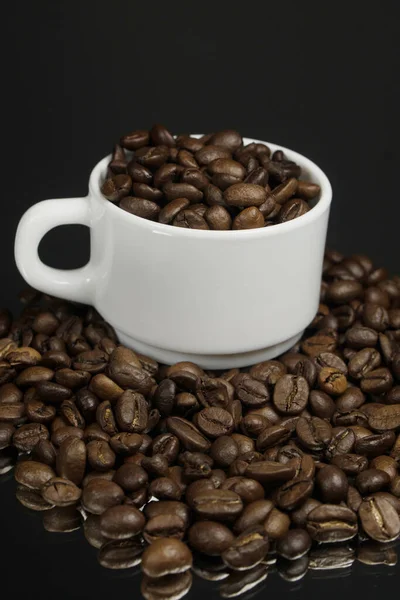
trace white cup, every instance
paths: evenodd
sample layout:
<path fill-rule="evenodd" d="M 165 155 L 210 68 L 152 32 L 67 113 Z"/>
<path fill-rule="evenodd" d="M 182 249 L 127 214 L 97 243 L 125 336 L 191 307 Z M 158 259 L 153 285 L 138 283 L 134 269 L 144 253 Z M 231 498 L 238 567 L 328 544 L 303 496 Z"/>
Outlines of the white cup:
<path fill-rule="evenodd" d="M 122 343 L 163 363 L 170 364 L 183 360 L 193 361 L 205 368 L 220 369 L 244 366 L 272 358 L 286 351 L 299 339 L 318 309 L 323 257 L 332 191 L 327 177 L 317 165 L 298 153 L 267 142 L 272 151 L 282 148 L 287 158 L 302 166 L 303 178 L 321 185 L 321 193 L 312 209 L 299 218 L 267 228 L 233 231 L 213 231 L 193 230 L 156 223 L 133 215 L 117 207 L 102 196 L 100 189 L 110 157 L 106 157 L 96 165 L 90 176 L 88 197 L 46 200 L 31 207 L 23 216 L 18 227 L 15 244 L 16 263 L 22 275 L 32 287 L 57 297 L 93 305 L 114 328 Z M 38 245 L 48 230 L 63 224 L 85 224 L 91 228 L 91 256 L 87 266 L 74 270 L 53 269 L 42 263 L 38 255 Z M 260 141 L 246 138 L 244 144 Z"/>

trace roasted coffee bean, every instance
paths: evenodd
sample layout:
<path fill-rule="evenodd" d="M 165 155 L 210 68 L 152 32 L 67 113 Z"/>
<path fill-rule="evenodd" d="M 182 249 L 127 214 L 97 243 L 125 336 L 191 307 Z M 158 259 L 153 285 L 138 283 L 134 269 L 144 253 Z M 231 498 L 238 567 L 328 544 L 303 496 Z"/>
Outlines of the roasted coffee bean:
<path fill-rule="evenodd" d="M 338 467 L 348 476 L 354 476 L 368 468 L 368 459 L 365 457 L 357 454 L 345 453 L 343 454 L 337 454 L 332 457 L 332 464 Z"/>
<path fill-rule="evenodd" d="M 109 443 L 113 451 L 118 454 L 127 455 L 133 455 L 140 448 L 143 441 L 143 437 L 141 435 L 133 433 L 122 432 L 112 436 Z"/>
<path fill-rule="evenodd" d="M 235 376 L 232 381 L 237 396 L 246 407 L 251 408 L 256 408 L 265 405 L 269 399 L 269 392 L 266 385 L 247 374 L 242 373 Z"/>
<path fill-rule="evenodd" d="M 290 529 L 285 536 L 278 540 L 276 548 L 278 555 L 290 561 L 297 560 L 301 558 L 310 551 L 312 541 L 310 535 L 305 529 Z"/>
<path fill-rule="evenodd" d="M 110 402 L 114 402 L 120 397 L 124 390 L 119 386 L 107 376 L 103 374 L 98 374 L 93 377 L 90 382 L 90 389 L 99 399 L 104 400 L 109 400 Z M 79 398 L 79 391 L 78 396 Z"/>
<path fill-rule="evenodd" d="M 287 481 L 291 479 L 295 476 L 295 470 L 293 467 L 267 460 L 263 461 L 256 461 L 249 464 L 246 469 L 246 476 L 256 480 L 263 484 L 270 483 L 274 483 Z"/>
<path fill-rule="evenodd" d="M 88 482 L 84 487 L 82 495 L 82 504 L 85 510 L 93 514 L 99 515 L 106 511 L 110 507 L 122 504 L 124 497 L 124 492 L 120 486 L 113 482 L 104 479 L 96 478 Z"/>
<path fill-rule="evenodd" d="M 189 545 L 195 550 L 207 555 L 214 556 L 220 556 L 233 542 L 235 537 L 229 528 L 222 524 L 214 521 L 198 521 L 189 529 L 188 536 Z"/>
<path fill-rule="evenodd" d="M 339 411 L 344 413 L 359 409 L 365 402 L 365 396 L 358 387 L 348 387 L 345 391 L 336 401 L 336 409 Z"/>
<path fill-rule="evenodd" d="M 321 502 L 313 498 L 307 498 L 302 505 L 291 513 L 291 517 L 293 524 L 297 527 L 302 527 L 306 526 L 308 514 L 315 508 L 321 505 Z"/>
<path fill-rule="evenodd" d="M 318 382 L 321 389 L 327 393 L 331 395 L 338 396 L 342 394 L 347 388 L 347 380 L 344 374 L 335 368 L 329 367 L 325 367 L 321 369 L 318 375 Z"/>
<path fill-rule="evenodd" d="M 184 543 L 177 539 L 173 538 L 162 538 L 154 541 L 151 545 L 147 547 L 143 554 L 141 566 L 144 573 L 150 577 L 161 577 L 186 571 L 192 567 L 192 555 L 189 549 Z"/>
<path fill-rule="evenodd" d="M 393 384 L 393 378 L 390 371 L 386 367 L 382 367 L 377 369 L 369 371 L 365 373 L 360 383 L 361 389 L 364 392 L 370 394 L 378 395 L 389 391 Z M 400 420 L 400 410 L 398 410 L 399 418 Z"/>
<path fill-rule="evenodd" d="M 59 476 L 70 480 L 77 485 L 80 485 L 84 476 L 86 465 L 86 447 L 83 441 L 75 437 L 68 437 L 60 445 L 56 461 L 56 465 L 57 473 Z"/>
<path fill-rule="evenodd" d="M 182 502 L 174 501 L 161 500 L 159 501 L 151 501 L 145 506 L 144 511 L 147 519 L 152 519 L 160 515 L 175 515 L 179 517 L 184 523 L 185 529 L 188 527 L 190 519 L 190 510 L 188 506 Z"/>
<path fill-rule="evenodd" d="M 274 391 L 273 400 L 274 405 L 279 412 L 289 415 L 296 415 L 301 413 L 307 405 L 309 393 L 309 387 L 307 382 L 304 377 L 291 375 L 283 375 L 276 383 Z"/>
<path fill-rule="evenodd" d="M 142 218 L 150 220 L 155 221 L 157 220 L 160 212 L 160 208 L 158 204 L 153 200 L 142 197 L 139 197 L 127 196 L 122 199 L 119 205 L 121 209 L 132 214 Z M 136 184 L 138 185 L 142 185 L 147 187 L 146 184 Z M 144 195 L 143 190 L 142 191 L 142 196 Z M 138 191 L 134 192 L 138 194 Z M 153 188 L 149 188 L 150 190 Z"/>
<path fill-rule="evenodd" d="M 335 337 L 330 334 L 326 334 L 321 330 L 319 333 L 306 339 L 302 344 L 302 349 L 305 354 L 310 357 L 315 357 L 319 355 L 323 352 L 331 352 L 335 351 L 337 344 Z"/>
<path fill-rule="evenodd" d="M 309 397 L 309 402 L 311 414 L 322 419 L 330 419 L 333 415 L 336 409 L 337 403 L 335 403 L 329 395 L 324 392 L 320 390 L 311 390 Z"/>
<path fill-rule="evenodd" d="M 363 528 L 368 535 L 374 540 L 378 542 L 384 543 L 392 541 L 398 537 L 400 533 L 400 518 L 398 514 L 391 504 L 384 498 L 377 496 L 370 496 L 361 503 L 359 510 L 359 517 Z"/>
<path fill-rule="evenodd" d="M 378 409 L 372 413 L 369 417 L 368 421 L 371 428 L 377 431 L 385 431 L 398 429 L 400 426 L 400 404 L 392 404 L 394 405 L 384 406 Z M 379 370 L 372 372 L 375 373 Z"/>
<path fill-rule="evenodd" d="M 170 477 L 158 477 L 151 482 L 149 486 L 149 491 L 150 495 L 156 498 L 164 500 L 179 500 L 182 495 L 182 491 L 179 485 Z"/>
<path fill-rule="evenodd" d="M 334 465 L 327 465 L 318 471 L 316 478 L 316 483 L 320 494 L 323 501 L 332 504 L 339 503 L 346 499 L 348 490 L 348 480 L 346 474 L 338 467 Z"/>
<path fill-rule="evenodd" d="M 158 436 L 154 439 L 152 446 L 153 455 L 158 454 L 165 456 L 171 465 L 176 459 L 178 455 L 179 451 L 179 441 L 178 437 L 170 433 L 165 433 Z M 176 426 L 179 427 L 179 422 Z"/>
<path fill-rule="evenodd" d="M 225 480 L 220 487 L 221 490 L 229 490 L 234 492 L 239 495 L 244 504 L 249 504 L 264 497 L 264 491 L 261 484 L 257 481 L 248 477 L 234 476 L 235 477 L 230 477 Z"/>
<path fill-rule="evenodd" d="M 132 183 L 131 177 L 126 174 L 118 174 L 105 180 L 101 187 L 101 192 L 109 201 L 114 202 L 118 202 L 124 197 L 128 195 L 131 189 Z"/>
<path fill-rule="evenodd" d="M 289 481 L 279 488 L 277 496 L 277 505 L 283 510 L 293 510 L 302 504 L 313 492 L 314 485 L 312 480 L 300 476 Z"/>
<path fill-rule="evenodd" d="M 6 448 L 12 444 L 13 436 L 16 431 L 15 427 L 10 423 L 0 423 L 0 450 Z"/>
<path fill-rule="evenodd" d="M 229 187 L 224 193 L 224 199 L 227 204 L 231 206 L 242 207 L 256 207 L 261 205 L 266 199 L 267 195 L 265 189 L 259 185 L 247 183 L 238 183 Z"/>
<path fill-rule="evenodd" d="M 131 433 L 141 433 L 147 428 L 149 415 L 148 405 L 145 399 L 141 394 L 127 389 L 119 398 L 116 403 L 115 412 L 116 419 L 119 426 L 122 431 L 127 431 Z"/>
<path fill-rule="evenodd" d="M 308 203 L 300 198 L 293 198 L 285 203 L 280 212 L 278 219 L 279 223 L 284 223 L 297 218 L 307 213 L 310 209 Z"/>
<path fill-rule="evenodd" d="M 358 474 L 355 481 L 357 488 L 362 495 L 374 494 L 374 493 L 379 491 L 389 486 L 390 480 L 390 476 L 385 472 L 374 468 L 370 468 L 365 470 Z"/>
<path fill-rule="evenodd" d="M 42 488 L 41 493 L 43 497 L 50 505 L 63 506 L 75 505 L 81 497 L 81 490 L 72 482 L 66 479 L 60 478 L 57 477 L 46 482 Z"/>
<path fill-rule="evenodd" d="M 268 551 L 269 545 L 267 535 L 264 529 L 260 525 L 244 532 L 239 535 L 228 548 L 223 551 L 221 556 L 225 564 L 231 569 L 241 571 L 251 569 L 260 563 L 265 557 Z"/>
<path fill-rule="evenodd" d="M 327 295 L 327 299 L 334 304 L 344 305 L 356 299 L 361 297 L 363 292 L 363 287 L 359 282 L 353 281 L 337 280 L 339 281 L 334 281 L 329 285 Z"/>
<path fill-rule="evenodd" d="M 144 539 L 149 543 L 152 543 L 161 538 L 173 538 L 181 540 L 184 536 L 185 532 L 185 523 L 179 516 L 173 515 L 159 515 L 149 520 L 146 525 L 143 534 Z"/>
<path fill-rule="evenodd" d="M 200 431 L 190 422 L 180 417 L 168 417 L 166 425 L 169 431 L 176 436 L 181 443 L 187 450 L 197 452 L 204 452 L 208 451 L 211 445 L 208 439 L 204 437 Z"/>
<path fill-rule="evenodd" d="M 354 449 L 357 454 L 365 455 L 369 458 L 373 458 L 382 454 L 383 454 L 391 449 L 395 440 L 395 434 L 391 431 L 386 431 L 384 433 L 366 436 L 356 441 Z"/>
<path fill-rule="evenodd" d="M 296 425 L 296 432 L 300 442 L 307 449 L 314 451 L 320 451 L 327 447 L 332 437 L 332 427 L 325 421 L 317 417 L 308 417 L 310 418 L 300 417 Z"/>
<path fill-rule="evenodd" d="M 52 468 L 45 464 L 40 463 L 36 461 L 25 461 L 17 463 L 15 470 L 15 480 L 20 484 L 30 489 L 36 490 L 40 490 L 45 483 L 55 477 L 56 475 Z"/>
<path fill-rule="evenodd" d="M 231 229 L 232 225 L 232 219 L 230 213 L 222 206 L 218 205 L 214 205 L 209 207 L 205 213 L 204 217 L 210 229 L 215 230 L 227 230 Z"/>
<path fill-rule="evenodd" d="M 231 433 L 233 429 L 234 425 L 233 419 L 230 413 L 224 409 L 213 407 L 204 408 L 204 409 L 197 414 L 197 425 L 201 432 L 209 438 L 216 438 Z"/>
<path fill-rule="evenodd" d="M 49 431 L 45 426 L 39 423 L 28 423 L 30 424 L 23 425 L 15 431 L 12 441 L 14 446 L 19 450 L 23 452 L 31 452 L 40 440 L 47 440 L 49 437 Z"/>
<path fill-rule="evenodd" d="M 266 518 L 263 525 L 270 539 L 274 540 L 278 540 L 284 536 L 289 529 L 290 525 L 290 518 L 286 514 L 275 508 L 273 508 Z"/>
<path fill-rule="evenodd" d="M 88 443 L 86 447 L 87 453 L 87 458 L 90 465 L 94 470 L 99 471 L 107 471 L 113 467 L 115 463 L 116 457 L 115 453 L 110 447 L 109 443 L 105 441 L 97 440 L 93 440 Z"/>
<path fill-rule="evenodd" d="M 232 229 L 237 230 L 250 229 L 259 228 L 264 226 L 264 216 L 258 208 L 254 206 L 248 206 L 237 215 L 233 221 Z M 247 183 L 242 185 L 248 185 Z"/>
<path fill-rule="evenodd" d="M 103 401 L 98 407 L 96 411 L 96 419 L 98 424 L 104 432 L 111 436 L 117 434 L 117 429 L 113 411 L 111 405 L 109 401 Z"/>
<path fill-rule="evenodd" d="M 354 447 L 356 440 L 356 436 L 353 430 L 349 428 L 342 427 L 338 427 L 332 430 L 332 437 L 326 449 L 326 456 L 331 459 L 336 456 L 342 454 L 346 454 L 351 453 Z"/>
<path fill-rule="evenodd" d="M 351 539 L 356 535 L 358 530 L 357 521 L 357 516 L 353 511 L 346 507 L 334 504 L 323 504 L 314 509 L 308 514 L 307 521 L 307 530 L 313 540 L 320 542 L 342 542 Z"/>
<path fill-rule="evenodd" d="M 291 429 L 288 428 L 283 425 L 277 425 L 273 426 L 267 426 L 259 435 L 256 442 L 257 449 L 260 451 L 263 451 L 269 448 L 274 447 L 278 444 L 283 443 L 290 439 L 292 433 Z"/>
<path fill-rule="evenodd" d="M 239 453 L 239 449 L 237 444 L 232 437 L 223 435 L 216 439 L 212 444 L 210 450 L 210 454 L 214 461 L 217 466 L 225 468 L 232 464 L 234 460 L 238 457 Z"/>
<path fill-rule="evenodd" d="M 238 494 L 229 490 L 224 490 L 217 489 L 213 490 L 205 490 L 199 491 L 193 499 L 193 510 L 202 518 L 220 521 L 234 520 L 241 512 L 243 508 L 243 502 Z"/>
<path fill-rule="evenodd" d="M 102 513 L 100 519 L 100 532 L 107 538 L 117 540 L 127 539 L 133 537 L 142 531 L 145 525 L 145 519 L 143 515 L 135 506 L 122 505 L 112 506 Z"/>
<path fill-rule="evenodd" d="M 149 132 L 144 130 L 136 130 L 122 137 L 120 141 L 121 146 L 129 150 L 136 150 L 148 144 L 150 139 Z"/>

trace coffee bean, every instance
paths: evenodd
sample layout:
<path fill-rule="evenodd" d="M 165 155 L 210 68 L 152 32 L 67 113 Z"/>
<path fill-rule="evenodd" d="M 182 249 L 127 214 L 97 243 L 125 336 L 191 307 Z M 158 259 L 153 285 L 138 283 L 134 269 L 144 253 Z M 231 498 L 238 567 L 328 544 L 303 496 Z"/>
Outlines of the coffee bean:
<path fill-rule="evenodd" d="M 206 435 L 209 438 L 216 438 L 231 433 L 234 425 L 232 416 L 225 409 L 213 407 L 208 407 L 199 412 L 198 415 L 197 424 L 202 433 Z"/>
<path fill-rule="evenodd" d="M 227 230 L 231 229 L 232 225 L 232 220 L 231 216 L 227 210 L 223 206 L 217 205 L 213 205 L 208 208 L 204 216 L 205 219 L 208 224 L 209 228 L 213 230 Z"/>
<path fill-rule="evenodd" d="M 158 145 L 164 145 L 170 147 L 175 147 L 176 143 L 174 138 L 170 132 L 162 125 L 156 124 L 151 128 L 150 133 L 150 137 L 153 144 Z"/>
<path fill-rule="evenodd" d="M 357 475 L 356 480 L 356 484 L 357 488 L 362 495 L 373 494 L 381 490 L 389 485 L 390 481 L 389 475 L 385 472 L 375 468 L 371 468 L 363 471 Z"/>
<path fill-rule="evenodd" d="M 312 541 L 308 532 L 304 529 L 292 529 L 287 532 L 288 533 L 277 542 L 277 551 L 278 555 L 290 561 L 297 560 L 303 557 L 308 553 L 311 547 Z"/>
<path fill-rule="evenodd" d="M 391 449 L 395 440 L 395 434 L 391 431 L 387 431 L 380 434 L 370 435 L 357 440 L 355 444 L 355 452 L 366 456 L 370 458 L 381 455 Z"/>
<path fill-rule="evenodd" d="M 139 533 L 144 529 L 145 521 L 143 514 L 133 506 L 123 505 L 119 505 L 117 506 L 111 506 L 101 514 L 100 521 L 100 532 L 107 538 L 117 540 L 127 539 L 133 537 Z"/>
<path fill-rule="evenodd" d="M 79 486 L 82 481 L 84 476 L 86 465 L 86 448 L 83 441 L 75 437 L 68 437 L 60 445 L 56 461 L 56 465 L 57 473 L 59 476 L 69 480 Z"/>
<path fill-rule="evenodd" d="M 121 200 L 120 204 L 120 208 L 129 213 L 149 220 L 156 221 L 158 218 L 160 212 L 160 208 L 157 203 L 151 200 L 141 197 L 137 197 L 127 196 Z M 137 184 L 140 185 L 146 185 L 144 184 Z"/>
<path fill-rule="evenodd" d="M 66 479 L 57 477 L 47 481 L 41 489 L 41 493 L 45 501 L 47 501 L 50 505 L 63 506 L 75 505 L 81 497 L 81 490 L 72 482 Z"/>
<path fill-rule="evenodd" d="M 316 477 L 316 483 L 323 501 L 332 504 L 339 503 L 347 498 L 348 484 L 348 480 L 346 474 L 338 467 L 334 465 L 327 465 L 320 469 Z"/>
<path fill-rule="evenodd" d="M 308 417 L 310 418 L 300 417 L 296 425 L 296 432 L 300 442 L 307 449 L 314 451 L 319 451 L 324 449 L 329 443 L 332 437 L 332 427 L 325 421 L 317 417 Z"/>
<path fill-rule="evenodd" d="M 332 457 L 332 464 L 338 467 L 347 475 L 356 475 L 362 471 L 368 468 L 368 459 L 365 457 L 357 454 L 346 453 L 342 454 L 338 454 Z"/>
<path fill-rule="evenodd" d="M 238 183 L 229 187 L 224 193 L 224 200 L 229 206 L 244 207 L 256 207 L 261 205 L 266 199 L 267 195 L 265 189 L 261 186 L 255 184 L 245 183 Z"/>
<path fill-rule="evenodd" d="M 278 540 L 285 536 L 289 529 L 290 523 L 290 518 L 286 514 L 275 508 L 274 507 L 268 515 L 263 525 L 270 539 L 274 540 Z"/>
<path fill-rule="evenodd" d="M 109 201 L 114 202 L 118 202 L 124 197 L 128 195 L 131 189 L 132 183 L 131 177 L 126 174 L 119 174 L 105 180 L 101 187 L 101 192 Z"/>
<path fill-rule="evenodd" d="M 199 491 L 193 499 L 193 507 L 196 513 L 202 518 L 221 521 L 229 521 L 234 519 L 239 515 L 243 508 L 242 500 L 238 494 L 229 490 L 222 490 L 217 489 L 213 490 L 207 490 Z"/>
<path fill-rule="evenodd" d="M 49 431 L 45 426 L 39 423 L 28 423 L 30 424 L 23 425 L 15 431 L 12 440 L 15 447 L 22 452 L 31 452 L 40 440 L 47 440 L 49 437 Z"/>
<path fill-rule="evenodd" d="M 210 448 L 211 444 L 192 423 L 180 417 L 168 417 L 166 425 L 169 431 L 175 435 L 187 450 L 192 451 L 206 452 Z"/>
<path fill-rule="evenodd" d="M 341 280 L 333 282 L 329 285 L 327 295 L 327 299 L 334 304 L 340 304 L 338 305 L 346 304 L 356 299 L 361 297 L 363 292 L 363 287 L 359 282 L 353 281 L 347 281 Z"/>
<path fill-rule="evenodd" d="M 154 541 L 151 545 L 147 547 L 143 554 L 141 566 L 143 571 L 147 576 L 156 578 L 184 572 L 191 568 L 192 564 L 192 554 L 186 545 L 178 539 L 170 538 L 162 538 Z"/>
<path fill-rule="evenodd" d="M 300 506 L 313 492 L 314 485 L 312 480 L 300 476 L 289 481 L 279 488 L 277 496 L 277 505 L 283 510 L 293 510 Z"/>
<path fill-rule="evenodd" d="M 86 446 L 88 462 L 93 469 L 97 471 L 107 471 L 113 467 L 115 463 L 116 456 L 112 449 L 107 441 L 99 440 L 92 440 Z"/>
<path fill-rule="evenodd" d="M 225 564 L 231 569 L 241 571 L 251 569 L 260 563 L 265 557 L 268 551 L 269 546 L 266 532 L 262 527 L 258 526 L 251 529 L 240 534 L 227 549 L 222 552 L 222 558 Z"/>
<path fill-rule="evenodd" d="M 359 517 L 363 528 L 368 535 L 375 541 L 383 543 L 389 542 L 397 538 L 400 533 L 400 518 L 398 514 L 391 504 L 385 499 L 380 497 L 372 496 L 362 501 L 359 510 Z"/>
<path fill-rule="evenodd" d="M 129 150 L 136 150 L 148 144 L 150 139 L 149 132 L 144 130 L 136 130 L 122 137 L 120 141 L 121 146 Z"/>
<path fill-rule="evenodd" d="M 34 461 L 24 461 L 18 463 L 15 469 L 15 478 L 18 483 L 30 489 L 36 490 L 40 490 L 45 483 L 55 477 L 56 475 L 50 466 Z"/>
<path fill-rule="evenodd" d="M 148 405 L 143 395 L 127 389 L 119 398 L 116 404 L 115 411 L 116 419 L 121 430 L 133 433 L 141 433 L 146 429 L 148 422 Z"/>
<path fill-rule="evenodd" d="M 244 504 L 249 504 L 264 497 L 264 491 L 261 484 L 254 479 L 238 476 L 234 476 L 226 479 L 225 480 L 220 487 L 221 490 L 229 490 L 234 492 L 239 495 Z"/>
<path fill-rule="evenodd" d="M 293 467 L 266 460 L 264 461 L 257 461 L 248 465 L 246 469 L 246 476 L 255 479 L 263 484 L 280 482 L 292 479 L 295 475 L 295 471 Z"/>
<path fill-rule="evenodd" d="M 357 521 L 357 516 L 353 511 L 346 507 L 334 504 L 323 504 L 314 509 L 308 514 L 307 521 L 307 530 L 313 540 L 320 542 L 342 542 L 351 539 L 356 535 L 358 530 Z"/>
<path fill-rule="evenodd" d="M 273 398 L 273 402 L 278 411 L 290 415 L 296 415 L 301 413 L 307 405 L 309 393 L 309 387 L 304 377 L 299 377 L 292 375 L 283 375 L 276 383 Z"/>
<path fill-rule="evenodd" d="M 179 500 L 182 495 L 182 491 L 179 485 L 170 477 L 158 477 L 152 481 L 149 487 L 149 491 L 150 495 L 156 498 L 166 500 Z"/>
<path fill-rule="evenodd" d="M 333 415 L 335 411 L 336 407 L 335 402 L 331 399 L 329 395 L 322 391 L 318 390 L 311 390 L 309 397 L 309 402 L 311 414 L 322 419 L 330 419 Z"/>
<path fill-rule="evenodd" d="M 207 555 L 214 556 L 219 556 L 231 545 L 235 538 L 235 537 L 229 528 L 222 524 L 214 521 L 198 521 L 189 529 L 188 536 L 189 545 L 195 550 Z"/>

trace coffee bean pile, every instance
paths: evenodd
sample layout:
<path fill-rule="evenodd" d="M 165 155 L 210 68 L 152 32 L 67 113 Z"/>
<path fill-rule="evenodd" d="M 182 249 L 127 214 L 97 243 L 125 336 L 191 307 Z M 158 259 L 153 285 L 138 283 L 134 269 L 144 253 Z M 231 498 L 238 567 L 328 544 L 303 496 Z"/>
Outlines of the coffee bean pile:
<path fill-rule="evenodd" d="M 137 130 L 124 136 L 115 147 L 109 164 L 107 177 L 101 188 L 103 195 L 124 210 L 143 218 L 179 227 L 203 230 L 235 230 L 259 228 L 286 222 L 301 216 L 310 210 L 309 201 L 318 197 L 321 188 L 316 184 L 301 180 L 301 167 L 294 162 L 286 159 L 282 150 L 272 152 L 264 143 L 252 143 L 245 146 L 241 136 L 236 130 L 226 130 L 203 136 L 199 139 L 186 135 L 181 135 L 176 138 L 162 125 L 154 125 L 151 130 Z"/>
<path fill-rule="evenodd" d="M 83 526 L 87 541 L 98 550 L 99 564 L 114 570 L 142 565 L 142 595 L 147 599 L 182 597 L 191 587 L 192 573 L 218 583 L 222 597 L 232 597 L 260 583 L 273 568 L 290 581 L 298 580 L 307 570 L 350 566 L 355 559 L 367 564 L 394 564 L 397 556 L 393 547 L 400 534 L 400 278 L 390 278 L 384 268 L 375 268 L 367 256 L 357 255 L 347 258 L 336 252 L 326 252 L 319 310 L 299 343 L 286 354 L 242 370 L 211 373 L 188 361 L 167 367 L 118 344 L 114 331 L 94 310 L 29 291 L 21 296 L 26 306 L 15 320 L 7 310 L 0 311 L 0 474 L 15 468 L 18 501 L 32 510 L 42 511 L 46 531 L 69 532 Z"/>

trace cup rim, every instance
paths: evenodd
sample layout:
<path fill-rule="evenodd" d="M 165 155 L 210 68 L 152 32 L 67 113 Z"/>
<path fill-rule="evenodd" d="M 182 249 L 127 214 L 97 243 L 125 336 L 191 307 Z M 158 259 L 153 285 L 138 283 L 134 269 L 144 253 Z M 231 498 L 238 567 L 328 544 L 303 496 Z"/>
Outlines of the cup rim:
<path fill-rule="evenodd" d="M 147 229 L 160 234 L 178 237 L 200 237 L 206 239 L 218 239 L 253 238 L 268 237 L 286 233 L 306 226 L 315 221 L 329 209 L 332 199 L 332 188 L 328 177 L 317 164 L 303 155 L 282 145 L 251 138 L 243 137 L 244 144 L 255 143 L 267 144 L 273 152 L 278 149 L 283 151 L 289 159 L 293 160 L 308 171 L 312 179 L 322 187 L 318 203 L 305 214 L 295 219 L 268 227 L 239 230 L 200 230 L 177 227 L 148 220 L 125 211 L 106 199 L 102 194 L 100 188 L 100 179 L 104 174 L 111 159 L 111 154 L 107 155 L 96 164 L 91 173 L 89 181 L 89 191 L 90 195 L 98 197 L 111 212 L 115 211 L 115 215 L 125 219 L 133 225 Z M 202 134 L 190 134 L 194 137 L 201 137 Z"/>

